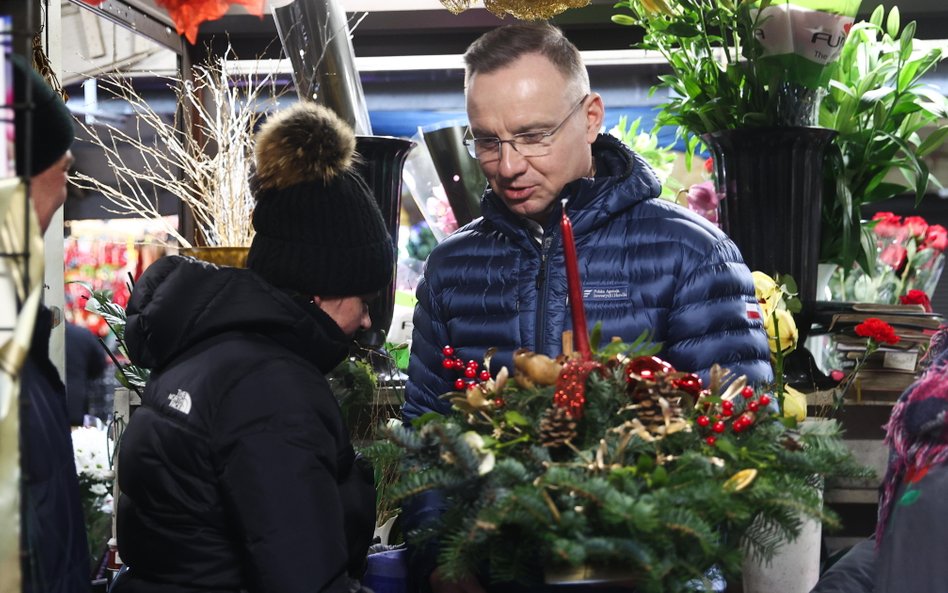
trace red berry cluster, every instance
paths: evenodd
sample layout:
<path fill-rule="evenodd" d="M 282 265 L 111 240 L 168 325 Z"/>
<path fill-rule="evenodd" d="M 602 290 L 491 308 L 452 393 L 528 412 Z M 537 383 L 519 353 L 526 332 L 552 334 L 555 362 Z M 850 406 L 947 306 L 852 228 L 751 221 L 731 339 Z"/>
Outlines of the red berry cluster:
<path fill-rule="evenodd" d="M 741 412 L 736 414 L 734 402 L 730 400 L 724 400 L 715 405 L 710 402 L 704 402 L 706 414 L 699 415 L 695 421 L 700 428 L 707 429 L 712 433 L 706 436 L 705 440 L 708 445 L 715 445 L 718 436 L 726 431 L 729 423 L 731 430 L 735 433 L 741 433 L 748 429 L 754 422 L 756 415 L 762 408 L 766 410 L 772 399 L 766 393 L 755 398 L 755 390 L 749 386 L 745 386 L 740 393 L 745 403 Z"/>
<path fill-rule="evenodd" d="M 466 363 L 456 356 L 456 351 L 454 347 L 447 345 L 442 348 L 442 353 L 444 357 L 442 361 L 442 367 L 449 370 L 457 370 L 462 376 L 455 379 L 454 384 L 455 391 L 464 391 L 481 383 L 489 381 L 491 377 L 490 373 L 487 369 L 483 369 L 477 361 L 470 360 Z M 503 404 L 502 398 L 496 398 L 493 403 L 500 408 Z"/>

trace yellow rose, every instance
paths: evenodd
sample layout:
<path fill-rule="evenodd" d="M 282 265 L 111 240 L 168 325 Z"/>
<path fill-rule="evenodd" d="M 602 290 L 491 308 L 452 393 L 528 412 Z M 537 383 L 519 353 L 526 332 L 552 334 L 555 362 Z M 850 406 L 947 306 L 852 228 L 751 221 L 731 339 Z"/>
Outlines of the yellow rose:
<path fill-rule="evenodd" d="M 806 419 L 807 402 L 806 395 L 788 385 L 784 387 L 783 411 L 784 417 L 794 417 L 799 423 Z"/>
<path fill-rule="evenodd" d="M 798 331 L 791 313 L 785 309 L 777 309 L 764 317 L 764 328 L 768 335 L 771 352 L 775 354 L 779 352 L 787 353 L 795 349 L 798 341 Z M 775 317 L 776 319 L 776 328 L 779 332 L 779 340 L 775 333 Z"/>
<path fill-rule="evenodd" d="M 763 272 L 755 271 L 751 273 L 754 282 L 756 298 L 761 306 L 763 318 L 768 319 L 777 306 L 782 296 L 782 292 L 780 288 L 772 278 Z"/>

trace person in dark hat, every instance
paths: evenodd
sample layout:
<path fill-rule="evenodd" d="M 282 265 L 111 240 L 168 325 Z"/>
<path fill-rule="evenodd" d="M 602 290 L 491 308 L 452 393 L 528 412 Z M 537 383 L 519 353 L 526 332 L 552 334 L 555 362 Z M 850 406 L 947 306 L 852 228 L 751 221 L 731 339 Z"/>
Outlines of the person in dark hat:
<path fill-rule="evenodd" d="M 163 257 L 144 271 L 131 294 L 125 338 L 132 362 L 152 369 L 151 379 L 121 441 L 119 466 L 118 549 L 129 570 L 112 585 L 116 593 L 243 591 L 286 593 L 319 591 L 340 592 L 356 589 L 375 524 L 375 492 L 371 468 L 357 457 L 325 374 L 343 360 L 356 330 L 369 327 L 368 300 L 390 282 L 394 269 L 394 247 L 372 194 L 353 168 L 355 141 L 352 130 L 329 109 L 303 102 L 268 119 L 256 138 L 254 237 L 246 269 L 222 268 L 181 256 Z"/>
<path fill-rule="evenodd" d="M 74 593 L 90 590 L 89 554 L 67 412 L 64 384 L 49 357 L 49 339 L 53 324 L 50 310 L 41 305 L 36 317 L 30 350 L 20 373 L 21 526 L 23 593 Z M 74 139 L 72 116 L 62 100 L 44 80 L 18 55 L 11 58 L 13 64 L 15 101 L 19 107 L 15 114 L 15 153 L 17 174 L 30 180 L 30 197 L 41 231 L 46 231 L 55 212 L 65 201 L 68 170 L 72 162 L 70 148 Z"/>
<path fill-rule="evenodd" d="M 18 54 L 11 57 L 14 67 L 14 85 L 17 103 L 25 106 L 27 102 L 27 88 L 29 88 L 31 106 L 15 110 L 15 128 L 17 132 L 15 147 L 16 171 L 18 176 L 30 178 L 30 194 L 41 231 L 45 233 L 54 214 L 65 203 L 68 172 L 74 161 L 71 149 L 75 136 L 73 117 L 60 96 Z M 29 121 L 31 134 L 29 142 L 25 138 Z"/>

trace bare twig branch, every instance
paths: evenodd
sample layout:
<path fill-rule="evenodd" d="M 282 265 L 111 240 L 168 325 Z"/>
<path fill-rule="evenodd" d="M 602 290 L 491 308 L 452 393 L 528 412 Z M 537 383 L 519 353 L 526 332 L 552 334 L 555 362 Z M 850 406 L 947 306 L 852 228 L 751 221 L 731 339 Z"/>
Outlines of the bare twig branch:
<path fill-rule="evenodd" d="M 184 203 L 193 215 L 202 243 L 211 246 L 249 246 L 253 235 L 251 217 L 254 201 L 249 185 L 253 160 L 253 134 L 259 120 L 275 106 L 283 91 L 272 74 L 263 75 L 256 69 L 237 75 L 231 63 L 236 59 L 231 49 L 209 64 L 195 66 L 193 82 L 171 77 L 166 78 L 181 108 L 193 112 L 195 134 L 182 131 L 176 115 L 170 123 L 153 109 L 127 78 L 116 75 L 101 79 L 102 86 L 117 99 L 128 102 L 135 118 L 134 131 L 125 131 L 115 124 L 92 125 L 79 121 L 95 145 L 99 145 L 115 177 L 112 183 L 79 173 L 71 177 L 77 187 L 102 194 L 110 204 L 109 212 L 132 215 L 161 222 L 170 236 L 184 247 L 191 247 L 191 242 L 158 212 L 156 193 L 160 190 L 174 195 Z M 142 157 L 143 164 L 127 163 L 119 147 L 130 147 Z"/>

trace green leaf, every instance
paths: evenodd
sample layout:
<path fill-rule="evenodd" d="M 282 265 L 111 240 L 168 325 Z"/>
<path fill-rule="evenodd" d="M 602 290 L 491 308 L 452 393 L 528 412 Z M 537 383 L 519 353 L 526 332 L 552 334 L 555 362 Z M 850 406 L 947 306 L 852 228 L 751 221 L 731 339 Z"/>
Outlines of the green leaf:
<path fill-rule="evenodd" d="M 674 22 L 665 31 L 669 34 L 684 38 L 696 37 L 700 35 L 700 31 L 694 26 L 688 23 Z"/>
<path fill-rule="evenodd" d="M 590 346 L 592 351 L 595 352 L 597 351 L 602 343 L 602 324 L 601 320 L 596 322 L 589 337 Z"/>
<path fill-rule="evenodd" d="M 668 480 L 668 473 L 666 469 L 662 466 L 657 466 L 651 475 L 651 486 L 654 488 L 658 488 L 663 486 L 667 484 Z"/>
<path fill-rule="evenodd" d="M 894 94 L 897 90 L 895 88 L 887 86 L 882 86 L 866 92 L 859 98 L 862 103 L 875 104 L 887 97 Z"/>
<path fill-rule="evenodd" d="M 906 191 L 908 188 L 903 185 L 885 182 L 875 186 L 872 191 L 864 195 L 863 202 L 866 203 L 872 203 L 888 199 L 898 195 Z"/>
<path fill-rule="evenodd" d="M 948 125 L 943 125 L 928 135 L 922 143 L 917 149 L 916 152 L 919 157 L 924 157 L 942 146 L 948 138 Z"/>
<path fill-rule="evenodd" d="M 907 24 L 902 32 L 901 36 L 899 40 L 900 44 L 900 58 L 903 62 L 908 60 L 911 58 L 913 50 L 913 42 L 916 29 L 916 23 L 913 21 Z"/>
<path fill-rule="evenodd" d="M 420 429 L 430 422 L 436 422 L 444 419 L 444 416 L 435 412 L 426 412 L 426 413 L 416 418 L 411 421 L 412 427 L 416 430 Z"/>
<path fill-rule="evenodd" d="M 651 456 L 647 455 L 642 455 L 638 457 L 636 464 L 636 468 L 641 472 L 648 472 L 652 470 L 655 466 L 655 461 Z"/>
<path fill-rule="evenodd" d="M 520 413 L 514 410 L 505 412 L 504 417 L 507 422 L 508 423 L 513 426 L 530 426 L 530 422 Z"/>

